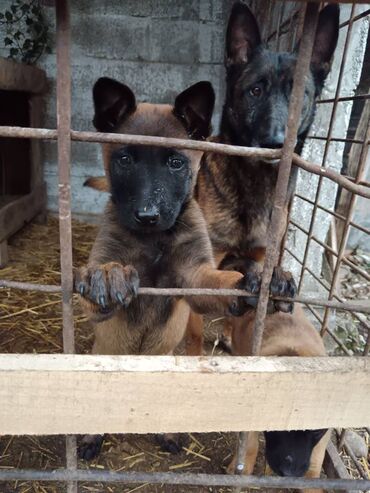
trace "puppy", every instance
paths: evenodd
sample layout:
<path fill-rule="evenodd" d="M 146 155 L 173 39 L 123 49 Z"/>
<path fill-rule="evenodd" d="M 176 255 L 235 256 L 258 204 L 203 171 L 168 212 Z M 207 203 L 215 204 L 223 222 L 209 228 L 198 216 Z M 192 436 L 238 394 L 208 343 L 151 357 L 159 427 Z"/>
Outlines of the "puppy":
<path fill-rule="evenodd" d="M 104 187 L 110 191 L 110 197 L 87 265 L 78 270 L 75 280 L 75 287 L 81 298 L 82 307 L 95 328 L 94 354 L 143 354 L 160 355 L 171 354 L 183 337 L 189 317 L 190 307 L 197 313 L 217 313 L 227 315 L 241 315 L 244 310 L 244 301 L 236 297 L 206 296 L 201 297 L 137 296 L 139 286 L 162 288 L 248 288 L 248 283 L 241 273 L 216 269 L 205 221 L 193 196 L 193 192 L 202 155 L 199 151 L 182 150 L 171 147 L 158 147 L 138 145 L 102 144 L 106 179 Z M 126 85 L 107 78 L 101 78 L 94 84 L 93 95 L 95 111 L 94 124 L 98 131 L 166 137 L 203 139 L 208 136 L 214 103 L 214 92 L 209 82 L 199 82 L 177 96 L 174 105 L 137 104 L 134 94 Z M 101 443 L 101 438 L 91 437 L 84 441 L 79 455 L 88 459 L 95 455 Z"/>
<path fill-rule="evenodd" d="M 308 478 L 319 478 L 327 444 L 330 437 L 330 431 L 326 429 L 319 430 L 287 431 L 265 432 L 265 454 L 267 463 L 273 472 L 281 476 L 304 476 Z M 313 326 L 308 320 L 300 306 L 296 306 L 293 314 L 277 312 L 267 316 L 266 320 L 261 352 L 261 356 L 303 356 L 310 357 L 327 355 L 321 338 Z M 251 310 L 234 324 L 232 339 L 232 351 L 234 355 L 251 355 L 251 349 L 255 312 Z M 254 469 L 259 447 L 258 432 L 248 432 L 248 438 L 244 474 L 252 474 Z M 228 468 L 228 473 L 234 473 L 236 462 L 236 455 Z M 308 493 L 312 493 L 319 490 L 304 490 Z"/>

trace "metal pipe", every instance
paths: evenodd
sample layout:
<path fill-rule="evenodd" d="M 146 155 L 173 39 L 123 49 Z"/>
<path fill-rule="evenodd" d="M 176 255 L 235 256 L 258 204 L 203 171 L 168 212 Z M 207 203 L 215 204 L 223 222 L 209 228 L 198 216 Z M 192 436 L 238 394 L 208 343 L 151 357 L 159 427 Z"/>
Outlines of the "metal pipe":
<path fill-rule="evenodd" d="M 136 484 L 140 483 L 159 484 L 213 486 L 220 486 L 231 487 L 236 486 L 256 488 L 282 488 L 342 490 L 356 490 L 365 491 L 370 488 L 370 480 L 358 479 L 324 479 L 318 478 L 312 479 L 304 478 L 267 476 L 263 477 L 239 475 L 188 473 L 156 472 L 152 473 L 142 472 L 119 472 L 84 470 L 69 471 L 65 469 L 60 469 L 48 471 L 43 470 L 9 469 L 0 469 L 0 481 L 44 481 L 59 482 L 72 481 L 113 483 Z"/>
<path fill-rule="evenodd" d="M 255 297 L 256 295 L 243 290 L 235 289 L 221 289 L 199 288 L 165 288 L 143 287 L 138 289 L 138 295 L 163 296 L 218 296 Z M 347 302 L 326 301 L 319 298 L 315 298 L 298 296 L 294 298 L 271 297 L 271 299 L 288 301 L 306 304 L 310 304 L 315 306 L 328 307 L 339 310 L 348 311 L 355 310 L 364 313 L 370 313 L 370 308 L 369 303 L 360 304 Z M 6 288 L 26 290 L 53 293 L 61 293 L 61 287 L 57 285 L 45 285 L 20 282 L 0 279 L 0 288 Z M 287 248 L 287 253 L 292 254 Z"/>
<path fill-rule="evenodd" d="M 105 133 L 78 131 L 71 130 L 70 134 L 73 141 L 97 143 L 115 143 L 164 147 L 174 147 L 192 150 L 199 150 L 205 152 L 213 152 L 221 154 L 245 157 L 261 157 L 272 159 L 276 159 L 281 157 L 281 150 L 277 150 L 261 148 L 253 148 L 201 141 L 134 135 Z M 349 179 L 332 170 L 307 161 L 298 155 L 293 154 L 293 161 L 295 165 L 314 174 L 330 179 L 347 190 L 370 199 L 370 191 L 365 189 L 363 185 L 354 183 Z M 42 129 L 18 127 L 6 126 L 0 126 L 0 137 L 27 138 L 33 138 L 47 140 L 57 140 L 57 131 L 52 129 Z M 268 161 L 264 165 L 269 166 Z"/>

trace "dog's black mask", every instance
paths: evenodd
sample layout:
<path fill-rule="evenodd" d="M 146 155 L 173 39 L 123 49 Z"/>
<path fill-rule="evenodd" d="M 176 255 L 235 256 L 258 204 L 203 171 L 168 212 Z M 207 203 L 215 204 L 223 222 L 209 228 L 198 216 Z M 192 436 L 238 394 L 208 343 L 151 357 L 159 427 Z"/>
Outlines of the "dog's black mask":
<path fill-rule="evenodd" d="M 116 206 L 121 224 L 133 230 L 143 232 L 168 230 L 174 225 L 182 208 L 190 196 L 192 179 L 192 173 L 189 159 L 179 151 L 167 148 L 135 146 L 126 146 L 115 150 L 112 154 L 109 168 L 110 175 L 112 199 Z"/>
<path fill-rule="evenodd" d="M 278 148 L 283 146 L 288 115 L 288 109 L 292 88 L 297 55 L 297 50 L 293 53 L 275 53 L 265 48 L 262 44 L 258 26 L 255 18 L 247 6 L 241 2 L 236 2 L 233 7 L 228 25 L 226 41 L 227 94 L 222 119 L 221 132 L 229 136 L 234 144 L 257 147 Z M 326 77 L 329 72 L 332 58 L 337 42 L 339 27 L 339 6 L 329 5 L 320 12 L 314 45 L 311 66 L 306 81 L 304 101 L 299 126 L 296 152 L 301 152 L 304 141 L 314 117 L 316 97 L 320 94 Z"/>
<path fill-rule="evenodd" d="M 271 432 L 265 432 L 266 450 L 266 460 L 273 471 L 280 476 L 284 476 L 299 477 L 304 475 L 309 468 L 312 451 L 315 446 L 328 430 L 326 429 L 318 430 L 291 431 Z"/>

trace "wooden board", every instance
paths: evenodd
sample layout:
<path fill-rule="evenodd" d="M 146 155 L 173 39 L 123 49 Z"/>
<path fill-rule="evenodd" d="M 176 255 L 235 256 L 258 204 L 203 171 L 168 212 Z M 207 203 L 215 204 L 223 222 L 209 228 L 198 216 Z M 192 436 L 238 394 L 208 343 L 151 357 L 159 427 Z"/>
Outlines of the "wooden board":
<path fill-rule="evenodd" d="M 370 425 L 370 358 L 319 358 L 273 357 L 267 358 L 243 357 L 168 357 L 53 355 L 2 355 L 0 357 L 0 434 L 9 434 L 122 433 L 239 431 L 243 430 L 283 430 L 334 427 L 361 427 Z"/>
<path fill-rule="evenodd" d="M 34 66 L 24 64 L 0 57 L 0 89 L 7 90 L 14 90 L 28 92 L 35 94 L 45 92 L 47 88 L 47 81 L 45 72 L 41 69 Z"/>
<path fill-rule="evenodd" d="M 1 207 L 0 212 L 0 242 L 8 238 L 22 227 L 26 223 L 30 221 L 35 215 L 44 210 L 46 201 L 46 186 L 44 183 L 39 185 L 30 193 L 14 200 Z"/>

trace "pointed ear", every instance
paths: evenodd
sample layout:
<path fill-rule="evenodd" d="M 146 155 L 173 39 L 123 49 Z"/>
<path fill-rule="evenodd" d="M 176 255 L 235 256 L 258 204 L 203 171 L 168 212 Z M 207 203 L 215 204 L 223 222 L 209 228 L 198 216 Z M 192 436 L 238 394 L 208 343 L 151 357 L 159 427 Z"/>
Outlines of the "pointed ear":
<path fill-rule="evenodd" d="M 261 38 L 257 22 L 252 12 L 244 3 L 239 1 L 233 5 L 228 24 L 226 36 L 226 48 L 225 63 L 226 67 L 237 64 L 247 63 L 256 47 L 261 44 Z"/>
<path fill-rule="evenodd" d="M 114 80 L 109 78 L 104 77 L 97 80 L 93 88 L 93 97 L 95 113 L 93 123 L 96 129 L 101 132 L 113 132 L 124 119 L 136 109 L 136 103 L 134 94 L 129 87 Z"/>
<path fill-rule="evenodd" d="M 321 10 L 318 21 L 311 60 L 314 72 L 319 76 L 319 80 L 322 85 L 329 72 L 332 59 L 337 43 L 339 31 L 339 23 L 340 9 L 337 4 L 330 4 Z"/>
<path fill-rule="evenodd" d="M 329 429 L 319 429 L 315 430 L 311 430 L 311 434 L 313 441 L 314 446 L 318 443 L 328 430 Z"/>
<path fill-rule="evenodd" d="M 88 187 L 94 189 L 98 191 L 107 192 L 109 192 L 109 186 L 107 178 L 105 176 L 101 176 L 99 177 L 91 177 L 87 178 L 83 185 L 84 187 Z"/>
<path fill-rule="evenodd" d="M 175 116 L 181 120 L 185 126 L 190 138 L 200 140 L 207 138 L 211 132 L 211 121 L 215 100 L 215 94 L 211 83 L 206 81 L 201 81 L 182 92 L 175 98 L 174 111 Z"/>

